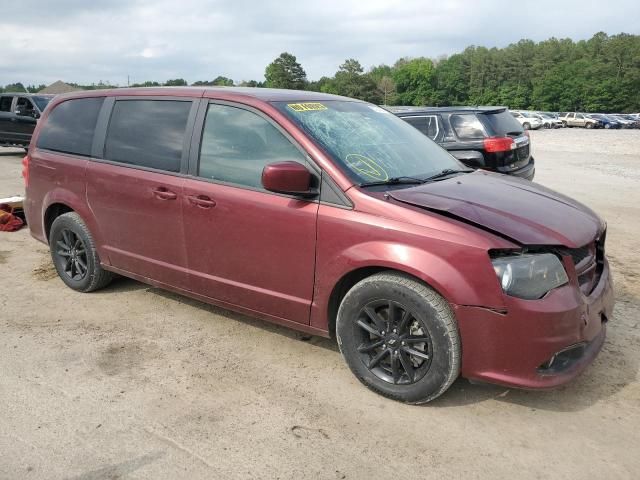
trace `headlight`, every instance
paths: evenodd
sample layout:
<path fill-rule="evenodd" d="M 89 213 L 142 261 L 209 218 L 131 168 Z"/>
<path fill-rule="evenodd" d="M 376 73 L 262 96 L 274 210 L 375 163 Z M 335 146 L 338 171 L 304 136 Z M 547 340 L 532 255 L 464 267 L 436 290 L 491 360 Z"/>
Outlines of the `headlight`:
<path fill-rule="evenodd" d="M 551 290 L 568 283 L 568 278 L 563 266 L 557 256 L 548 253 L 546 254 L 527 254 L 516 256 L 501 257 L 492 259 L 493 266 L 502 289 L 508 295 L 524 299 L 539 299 Z"/>

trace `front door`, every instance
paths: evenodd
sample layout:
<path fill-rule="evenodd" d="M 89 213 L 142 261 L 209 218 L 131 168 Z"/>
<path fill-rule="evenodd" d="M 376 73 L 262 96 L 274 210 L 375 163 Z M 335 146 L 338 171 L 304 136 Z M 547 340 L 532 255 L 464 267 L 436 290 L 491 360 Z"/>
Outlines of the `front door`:
<path fill-rule="evenodd" d="M 196 115 L 191 99 L 162 100 L 122 98 L 115 101 L 106 133 L 103 161 L 91 161 L 87 169 L 87 194 L 88 202 L 96 218 L 112 265 L 123 270 L 156 281 L 181 288 L 187 288 L 186 255 L 182 225 L 182 201 L 184 177 L 180 175 L 186 164 L 190 135 L 187 135 L 189 120 Z"/>
<path fill-rule="evenodd" d="M 185 234 L 191 288 L 195 292 L 217 300 L 282 319 L 308 324 L 314 284 L 316 231 L 318 202 L 264 191 L 261 184 L 261 173 L 266 164 L 279 161 L 296 161 L 313 170 L 306 157 L 276 126 L 258 112 L 238 106 L 210 103 L 208 107 L 203 127 L 198 166 L 194 177 L 185 181 L 183 205 Z"/>
<path fill-rule="evenodd" d="M 35 128 L 39 114 L 37 109 L 28 97 L 18 97 L 15 109 L 15 115 L 13 119 L 14 125 L 14 131 L 18 140 L 28 144 Z"/>
<path fill-rule="evenodd" d="M 15 114 L 13 110 L 14 101 L 14 97 L 10 95 L 2 95 L 0 98 L 0 145 L 4 143 L 13 143 L 16 139 L 14 124 L 14 120 Z"/>

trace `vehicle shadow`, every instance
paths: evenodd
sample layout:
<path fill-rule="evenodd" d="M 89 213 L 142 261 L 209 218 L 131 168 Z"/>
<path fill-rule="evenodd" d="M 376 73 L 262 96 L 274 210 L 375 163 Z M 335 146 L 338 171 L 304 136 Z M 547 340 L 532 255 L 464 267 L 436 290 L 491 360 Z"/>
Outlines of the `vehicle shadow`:
<path fill-rule="evenodd" d="M 21 149 L 16 149 L 12 148 L 8 150 L 4 148 L 0 148 L 0 156 L 23 156 L 25 155 L 25 151 Z"/>
<path fill-rule="evenodd" d="M 338 346 L 334 340 L 301 332 L 256 318 L 202 302 L 183 295 L 142 283 L 135 280 L 123 277 L 117 277 L 108 287 L 95 293 L 96 294 L 103 292 L 107 294 L 130 292 L 143 290 L 179 303 L 185 305 L 241 322 L 247 325 L 280 335 L 287 338 L 306 342 L 334 352 L 339 352 Z"/>
<path fill-rule="evenodd" d="M 633 347 L 633 338 L 625 330 L 631 327 L 622 322 L 616 324 L 615 319 L 636 319 L 640 306 L 640 299 L 627 297 L 627 301 L 619 302 L 614 313 L 614 321 L 610 322 L 604 347 L 594 363 L 572 382 L 556 389 L 543 391 L 523 390 L 487 384 L 472 383 L 463 378 L 458 378 L 444 395 L 424 406 L 432 408 L 445 408 L 462 407 L 489 401 L 494 401 L 516 405 L 534 410 L 541 410 L 559 412 L 570 412 L 584 410 L 605 399 L 617 394 L 630 384 L 636 382 L 637 373 L 640 369 L 640 354 Z M 305 341 L 339 355 L 339 348 L 334 340 L 307 334 L 215 306 L 126 278 L 119 278 L 103 292 L 110 294 L 121 292 L 144 290 L 167 299 L 237 321 L 289 339 Z"/>

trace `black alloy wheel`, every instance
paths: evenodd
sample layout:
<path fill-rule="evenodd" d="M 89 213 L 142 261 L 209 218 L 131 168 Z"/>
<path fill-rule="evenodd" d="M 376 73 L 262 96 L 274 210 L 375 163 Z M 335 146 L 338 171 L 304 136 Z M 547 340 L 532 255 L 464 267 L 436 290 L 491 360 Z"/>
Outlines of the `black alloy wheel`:
<path fill-rule="evenodd" d="M 88 263 L 86 247 L 81 238 L 69 229 L 65 228 L 60 231 L 60 239 L 56 241 L 54 258 L 56 262 L 59 266 L 59 270 L 63 272 L 70 279 L 77 282 L 82 280 L 86 277 L 88 269 Z"/>
<path fill-rule="evenodd" d="M 358 351 L 361 359 L 365 365 L 375 376 L 388 383 L 407 385 L 417 382 L 427 373 L 431 364 L 432 343 L 426 325 L 405 306 L 397 302 L 388 300 L 378 300 L 368 304 L 361 309 L 355 322 L 359 328 L 359 342 Z"/>

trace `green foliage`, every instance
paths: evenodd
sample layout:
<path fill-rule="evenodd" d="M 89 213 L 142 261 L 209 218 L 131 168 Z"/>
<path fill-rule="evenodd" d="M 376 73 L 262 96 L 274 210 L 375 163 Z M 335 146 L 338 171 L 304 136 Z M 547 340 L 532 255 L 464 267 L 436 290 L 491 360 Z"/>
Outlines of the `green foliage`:
<path fill-rule="evenodd" d="M 470 46 L 460 53 L 434 60 L 425 57 L 400 59 L 392 66 L 381 64 L 366 72 L 358 60 L 351 58 L 344 62 L 333 77 L 324 77 L 308 83 L 305 71 L 294 56 L 285 52 L 268 65 L 265 72 L 266 82 L 252 80 L 239 82 L 240 86 L 302 89 L 337 94 L 390 105 L 503 105 L 513 108 L 553 111 L 640 112 L 640 35 L 620 34 L 611 36 L 599 31 L 591 39 L 575 42 L 570 39 L 551 38 L 538 43 L 525 39 L 501 49 Z M 234 85 L 233 80 L 222 75 L 210 81 L 195 81 L 193 86 Z M 18 82 L 4 87 L 0 91 L 26 92 L 24 85 Z M 114 86 L 101 82 L 90 85 L 72 85 L 85 89 L 110 88 Z M 181 78 L 166 81 L 163 85 L 185 86 L 187 82 Z M 131 86 L 161 86 L 158 82 L 148 81 Z M 29 85 L 26 90 L 36 92 L 45 86 Z"/>
<path fill-rule="evenodd" d="M 307 83 L 306 74 L 303 68 L 297 61 L 296 57 L 286 52 L 284 52 L 270 64 L 265 69 L 266 86 L 272 88 L 299 89 L 304 89 Z"/>
<path fill-rule="evenodd" d="M 185 79 L 179 78 L 178 79 L 174 79 L 168 80 L 164 83 L 164 86 L 187 86 L 188 84 Z"/>

